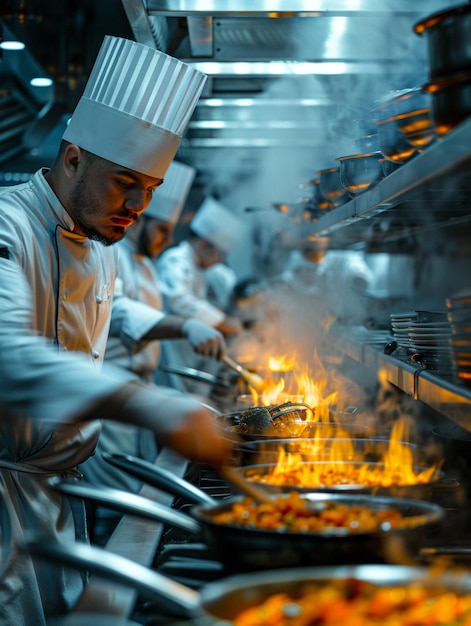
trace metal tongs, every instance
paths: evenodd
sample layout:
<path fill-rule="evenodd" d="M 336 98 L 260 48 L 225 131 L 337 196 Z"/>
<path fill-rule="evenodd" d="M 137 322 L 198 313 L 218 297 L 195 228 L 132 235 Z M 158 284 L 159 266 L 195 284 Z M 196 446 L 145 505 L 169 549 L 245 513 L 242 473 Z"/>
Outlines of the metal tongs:
<path fill-rule="evenodd" d="M 227 355 L 226 354 L 222 357 L 222 361 L 229 367 L 238 373 L 243 380 L 258 393 L 262 393 L 268 384 L 258 375 L 244 368 Z"/>

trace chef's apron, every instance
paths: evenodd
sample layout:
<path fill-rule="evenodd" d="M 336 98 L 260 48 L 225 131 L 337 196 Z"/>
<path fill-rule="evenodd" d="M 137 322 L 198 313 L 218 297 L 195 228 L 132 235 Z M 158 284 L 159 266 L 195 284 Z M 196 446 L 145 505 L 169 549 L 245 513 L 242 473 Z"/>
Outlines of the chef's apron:
<path fill-rule="evenodd" d="M 23 450 L 21 461 L 15 462 L 11 459 L 13 455 L 7 443 L 1 453 L 0 464 L 0 532 L 1 548 L 0 571 L 0 625 L 17 626 L 44 626 L 48 617 L 65 614 L 74 606 L 83 591 L 86 575 L 71 568 L 51 564 L 44 560 L 32 559 L 19 548 L 20 543 L 32 536 L 69 544 L 79 541 L 88 541 L 84 504 L 81 500 L 63 495 L 50 487 L 47 482 L 49 477 L 54 476 L 81 478 L 76 468 L 79 462 L 92 453 L 97 441 L 101 426 L 100 420 L 84 422 L 79 426 L 72 424 L 52 433 L 35 425 L 29 419 L 18 416 L 15 426 L 20 427 L 29 435 L 30 447 Z"/>

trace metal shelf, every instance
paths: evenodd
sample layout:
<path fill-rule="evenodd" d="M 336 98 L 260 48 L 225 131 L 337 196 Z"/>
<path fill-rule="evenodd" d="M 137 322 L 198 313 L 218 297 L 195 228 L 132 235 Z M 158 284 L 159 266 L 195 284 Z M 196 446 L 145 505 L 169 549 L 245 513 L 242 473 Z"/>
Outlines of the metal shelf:
<path fill-rule="evenodd" d="M 392 241 L 403 237 L 405 228 L 409 234 L 415 229 L 423 233 L 424 228 L 449 227 L 459 227 L 471 221 L 471 117 L 427 148 L 423 152 L 382 180 L 378 185 L 341 206 L 322 216 L 310 226 L 310 233 L 339 240 L 344 243 L 380 239 Z"/>
<path fill-rule="evenodd" d="M 416 364 L 406 361 L 407 357 L 402 360 L 400 356 L 384 354 L 384 346 L 391 341 L 391 336 L 385 330 L 383 340 L 376 331 L 373 336 L 374 340 L 370 339 L 371 334 L 364 328 L 355 329 L 351 328 L 341 329 L 337 327 L 331 330 L 331 338 L 334 342 L 337 349 L 350 358 L 377 372 L 382 371 L 388 381 L 415 399 L 420 401 L 469 430 L 471 430 L 471 389 L 460 383 L 459 379 L 449 374 L 444 374 L 423 368 L 420 364 Z"/>

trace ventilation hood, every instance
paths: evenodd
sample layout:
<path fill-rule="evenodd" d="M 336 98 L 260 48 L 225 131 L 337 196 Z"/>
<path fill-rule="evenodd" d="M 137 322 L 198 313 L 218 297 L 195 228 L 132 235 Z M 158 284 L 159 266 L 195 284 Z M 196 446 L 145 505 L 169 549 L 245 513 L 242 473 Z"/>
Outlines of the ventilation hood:
<path fill-rule="evenodd" d="M 351 141 L 358 135 L 357 123 L 369 115 L 375 101 L 391 90 L 424 84 L 427 77 L 425 42 L 413 32 L 413 24 L 426 15 L 453 5 L 443 0 L 272 0 L 238 0 L 234 2 L 222 0 L 121 0 L 136 40 L 178 57 L 204 71 L 210 77 L 177 156 L 190 162 L 202 172 L 214 192 L 226 193 L 229 187 L 264 173 L 270 197 L 254 199 L 257 203 L 289 200 L 301 195 L 294 182 L 309 181 L 320 169 L 334 165 L 336 157 L 352 153 Z"/>

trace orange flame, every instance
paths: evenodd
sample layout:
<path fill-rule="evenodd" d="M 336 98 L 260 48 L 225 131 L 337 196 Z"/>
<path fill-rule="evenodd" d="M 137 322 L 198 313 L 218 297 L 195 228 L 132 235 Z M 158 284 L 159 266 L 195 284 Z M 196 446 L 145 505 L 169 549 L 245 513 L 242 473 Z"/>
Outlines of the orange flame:
<path fill-rule="evenodd" d="M 289 358 L 285 355 L 276 357 L 270 356 L 268 360 L 268 366 L 271 372 L 286 372 L 290 371 L 294 368 L 296 361 L 296 357 Z"/>
<path fill-rule="evenodd" d="M 277 462 L 270 472 L 264 475 L 251 475 L 249 479 L 272 484 L 311 487 L 328 487 L 344 485 L 351 485 L 385 487 L 428 483 L 436 479 L 440 463 L 424 469 L 414 465 L 414 449 L 407 441 L 409 430 L 406 421 L 401 418 L 394 427 L 389 441 L 385 441 L 386 449 L 376 462 L 364 462 L 364 451 L 355 450 L 354 441 L 346 433 L 332 426 L 332 441 L 327 449 L 324 444 L 325 440 L 315 438 L 311 441 L 301 443 L 297 452 L 288 452 L 279 446 Z M 326 437 L 325 430 L 322 436 Z M 374 440 L 370 441 L 374 446 Z"/>
<path fill-rule="evenodd" d="M 279 404 L 286 402 L 301 403 L 307 404 L 313 410 L 307 412 L 306 421 L 329 421 L 330 407 L 336 405 L 338 398 L 338 392 L 333 392 L 324 397 L 327 384 L 327 377 L 318 356 L 314 354 L 313 363 L 316 370 L 321 373 L 315 379 L 311 373 L 307 371 L 300 373 L 292 372 L 296 362 L 296 356 L 283 355 L 268 358 L 270 372 L 287 375 L 282 377 L 277 376 L 276 380 L 267 380 L 267 386 L 261 395 L 256 397 L 255 404 L 261 404 L 267 406 Z"/>

